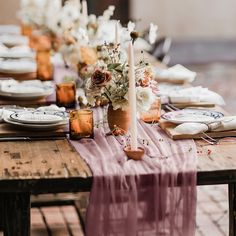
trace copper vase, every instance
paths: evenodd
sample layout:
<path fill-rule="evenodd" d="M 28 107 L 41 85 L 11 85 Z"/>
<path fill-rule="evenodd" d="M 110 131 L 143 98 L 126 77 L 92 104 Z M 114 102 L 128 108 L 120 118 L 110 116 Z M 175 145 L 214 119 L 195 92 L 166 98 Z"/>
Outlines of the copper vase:
<path fill-rule="evenodd" d="M 123 135 L 127 133 L 129 129 L 130 123 L 130 112 L 128 111 L 124 111 L 120 109 L 114 110 L 112 105 L 109 105 L 108 110 L 107 118 L 108 122 L 108 125 L 111 131 L 114 135 Z"/>

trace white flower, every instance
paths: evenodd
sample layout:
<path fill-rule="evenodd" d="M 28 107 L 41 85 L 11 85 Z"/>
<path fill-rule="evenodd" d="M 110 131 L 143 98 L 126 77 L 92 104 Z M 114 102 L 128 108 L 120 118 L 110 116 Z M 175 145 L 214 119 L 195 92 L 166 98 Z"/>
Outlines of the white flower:
<path fill-rule="evenodd" d="M 153 93 L 151 88 L 149 87 L 137 87 L 136 90 L 137 106 L 138 110 L 143 111 L 148 111 L 151 107 L 151 106 L 155 100 L 155 95 Z"/>
<path fill-rule="evenodd" d="M 83 28 L 79 27 L 75 32 L 75 30 L 71 31 L 71 35 L 78 41 L 80 45 L 88 45 L 89 43 L 89 37 L 87 31 Z"/>
<path fill-rule="evenodd" d="M 97 17 L 96 19 L 96 15 L 92 14 L 90 14 L 89 17 L 89 22 L 92 23 L 96 23 Z"/>
<path fill-rule="evenodd" d="M 131 21 L 129 21 L 127 27 L 129 33 L 130 33 L 135 30 L 135 23 Z"/>
<path fill-rule="evenodd" d="M 78 98 L 78 99 L 82 104 L 87 105 L 88 103 L 87 97 L 86 97 L 84 89 L 80 88 L 78 88 L 76 92 L 76 94 Z"/>
<path fill-rule="evenodd" d="M 154 44 L 156 40 L 157 36 L 158 26 L 153 24 L 154 23 L 150 23 L 149 36 L 149 42 L 150 44 Z"/>
<path fill-rule="evenodd" d="M 114 100 L 113 99 L 112 104 L 114 110 L 120 109 L 124 111 L 128 110 L 129 106 L 128 100 L 120 99 L 116 99 L 118 100 Z"/>

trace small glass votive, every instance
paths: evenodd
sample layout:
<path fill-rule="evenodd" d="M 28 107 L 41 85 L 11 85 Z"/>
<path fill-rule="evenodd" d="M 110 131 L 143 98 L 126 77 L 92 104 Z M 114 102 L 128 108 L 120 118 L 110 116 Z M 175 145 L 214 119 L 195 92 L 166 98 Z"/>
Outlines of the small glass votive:
<path fill-rule="evenodd" d="M 70 111 L 69 131 L 70 135 L 70 139 L 74 140 L 78 140 L 84 138 L 94 138 L 94 134 L 93 115 L 93 111 L 91 110 L 82 109 L 80 110 L 74 110 Z"/>
<path fill-rule="evenodd" d="M 152 105 L 151 107 L 148 111 L 144 112 L 143 111 L 140 115 L 140 119 L 147 123 L 154 123 L 159 122 L 161 115 L 161 101 L 160 97 L 157 97 L 155 101 Z"/>
<path fill-rule="evenodd" d="M 53 78 L 53 66 L 51 60 L 51 55 L 50 50 L 42 50 L 38 51 L 37 52 L 36 60 L 37 62 L 37 78 L 41 80 L 52 80 Z"/>
<path fill-rule="evenodd" d="M 34 28 L 30 25 L 24 24 L 22 22 L 21 27 L 21 34 L 25 36 L 29 36 L 27 37 L 31 36 L 33 29 Z"/>
<path fill-rule="evenodd" d="M 75 108 L 76 106 L 76 86 L 74 82 L 66 82 L 64 83 L 56 84 L 56 104 L 59 106 L 63 106 L 66 108 Z"/>

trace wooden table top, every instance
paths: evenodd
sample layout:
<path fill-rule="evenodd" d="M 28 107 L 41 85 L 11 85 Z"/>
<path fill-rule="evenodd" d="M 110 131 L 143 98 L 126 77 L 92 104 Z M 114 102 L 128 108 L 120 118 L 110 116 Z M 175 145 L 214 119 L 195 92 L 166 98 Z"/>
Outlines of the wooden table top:
<path fill-rule="evenodd" d="M 85 162 L 69 143 L 67 139 L 61 140 L 29 141 L 0 142 L 0 191 L 28 191 L 36 193 L 55 192 L 70 192 L 84 190 L 88 191 L 91 187 L 92 181 L 92 172 Z M 236 141 L 227 141 L 222 140 L 218 145 L 208 145 L 202 141 L 196 141 L 198 152 L 198 184 L 208 184 L 225 183 L 231 181 L 236 181 L 236 152 Z"/>
<path fill-rule="evenodd" d="M 28 191 L 34 193 L 59 192 L 70 192 L 84 190 L 89 191 L 92 184 L 92 172 L 85 162 L 69 143 L 67 139 L 61 140 L 27 141 L 16 141 L 0 142 L 0 192 Z M 234 160 L 236 157 L 236 141 L 225 142 L 221 141 L 218 145 L 206 145 L 206 143 L 201 141 L 196 141 L 198 152 L 198 166 L 197 170 L 198 184 L 215 184 L 236 182 L 236 163 Z M 155 58 L 144 52 L 140 57 L 148 58 L 149 62 L 163 68 L 166 66 L 156 61 Z"/>

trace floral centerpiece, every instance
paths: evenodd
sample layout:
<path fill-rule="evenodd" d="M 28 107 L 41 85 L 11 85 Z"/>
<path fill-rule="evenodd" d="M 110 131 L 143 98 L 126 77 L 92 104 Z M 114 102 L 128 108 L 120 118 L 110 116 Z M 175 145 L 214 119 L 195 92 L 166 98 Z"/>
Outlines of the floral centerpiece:
<path fill-rule="evenodd" d="M 128 74 L 129 66 L 124 52 L 121 51 L 119 47 L 112 44 L 105 44 L 97 48 L 99 59 L 96 65 L 95 70 L 91 76 L 87 81 L 86 86 L 86 94 L 88 103 L 92 106 L 95 106 L 98 102 L 106 100 L 109 104 L 108 113 L 108 121 L 109 123 L 109 115 L 114 111 L 115 115 L 118 119 L 109 124 L 111 131 L 115 130 L 115 134 L 121 134 L 127 132 L 129 126 L 128 124 L 129 104 L 128 97 L 129 79 Z M 142 60 L 137 63 L 135 71 L 136 79 L 136 94 L 138 111 L 148 111 L 156 98 L 156 83 L 153 79 L 153 73 L 151 65 Z M 125 115 L 125 121 L 121 119 L 121 114 Z M 114 120 L 114 116 L 110 121 Z"/>
<path fill-rule="evenodd" d="M 100 28 L 109 21 L 114 11 L 114 6 L 109 6 L 104 12 L 101 16 L 96 16 L 92 14 L 87 16 L 87 20 L 83 19 L 86 17 L 82 13 L 78 16 L 76 20 L 70 21 L 70 24 L 60 24 L 61 28 L 62 27 L 60 31 L 63 31 L 63 36 L 64 42 L 60 49 L 60 53 L 61 52 L 66 63 L 78 70 L 79 76 L 83 79 L 90 77 L 94 69 L 94 66 L 98 59 L 96 47 L 100 42 L 101 29 Z M 63 20 L 57 22 L 61 22 L 65 21 Z M 62 12 L 64 8 L 63 6 Z"/>

